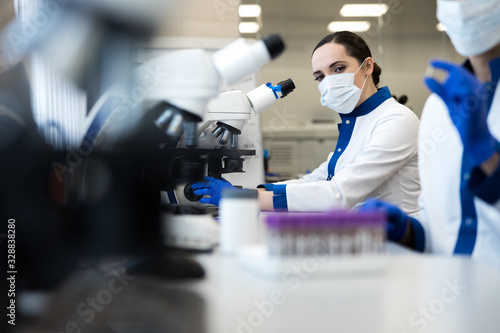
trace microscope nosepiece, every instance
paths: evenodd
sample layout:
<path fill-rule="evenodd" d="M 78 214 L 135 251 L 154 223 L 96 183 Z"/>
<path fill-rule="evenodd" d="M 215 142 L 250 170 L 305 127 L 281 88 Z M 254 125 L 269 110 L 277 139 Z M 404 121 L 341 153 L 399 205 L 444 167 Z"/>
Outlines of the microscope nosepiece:
<path fill-rule="evenodd" d="M 154 121 L 155 125 L 161 130 L 170 138 L 177 141 L 181 138 L 184 133 L 186 137 L 185 141 L 188 147 L 192 147 L 197 146 L 198 139 L 197 124 L 200 120 L 197 116 L 176 107 L 168 103 L 162 102 L 164 103 L 159 103 L 156 109 L 159 109 L 158 115 Z"/>

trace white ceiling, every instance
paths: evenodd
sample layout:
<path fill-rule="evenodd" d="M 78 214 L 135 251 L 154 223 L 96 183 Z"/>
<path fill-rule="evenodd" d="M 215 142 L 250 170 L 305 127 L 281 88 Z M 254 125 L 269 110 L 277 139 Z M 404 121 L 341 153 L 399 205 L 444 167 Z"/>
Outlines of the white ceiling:
<path fill-rule="evenodd" d="M 342 18 L 339 13 L 341 7 L 347 3 L 379 3 L 379 0 L 348 0 L 344 1 L 332 0 L 263 0 L 259 2 L 262 7 L 262 32 L 264 36 L 270 33 L 280 33 L 285 39 L 295 43 L 302 39 L 312 39 L 317 41 L 329 33 L 326 28 L 329 22 L 333 20 L 367 20 L 372 23 L 373 30 L 371 30 L 372 35 L 377 34 L 377 18 Z M 423 38 L 438 36 L 439 32 L 435 28 L 437 23 L 436 14 L 436 0 L 384 0 L 383 2 L 389 5 L 390 9 L 384 17 L 383 37 L 391 38 L 412 37 Z"/>

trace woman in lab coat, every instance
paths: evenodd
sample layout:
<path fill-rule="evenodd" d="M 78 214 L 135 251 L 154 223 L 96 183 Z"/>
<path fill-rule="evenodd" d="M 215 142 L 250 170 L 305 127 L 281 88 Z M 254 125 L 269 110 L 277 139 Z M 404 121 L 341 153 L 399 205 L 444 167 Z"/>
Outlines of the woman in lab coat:
<path fill-rule="evenodd" d="M 443 84 L 428 76 L 424 81 L 433 93 L 428 99 L 422 113 L 419 137 L 419 166 L 422 192 L 418 202 L 421 209 L 418 219 L 409 218 L 387 203 L 371 200 L 363 209 L 378 207 L 390 211 L 390 224 L 406 235 L 400 241 L 419 250 L 441 254 L 457 254 L 466 255 L 500 269 L 500 143 L 500 61 L 500 0 L 437 0 L 437 17 L 447 28 L 447 32 L 457 52 L 469 59 L 461 65 L 435 60 L 431 62 L 431 66 L 449 73 Z"/>
<path fill-rule="evenodd" d="M 381 69 L 372 59 L 370 50 L 362 38 L 351 32 L 344 31 L 328 35 L 318 43 L 312 54 L 313 79 L 317 82 L 321 97 L 321 104 L 330 108 L 325 112 L 338 112 L 342 121 L 339 125 L 339 139 L 333 152 L 329 154 L 327 160 L 311 173 L 299 179 L 271 184 L 260 185 L 259 198 L 261 210 L 320 211 L 336 208 L 350 209 L 361 203 L 368 197 L 376 197 L 393 203 L 402 207 L 407 214 L 415 216 L 418 212 L 417 200 L 420 190 L 417 166 L 417 137 L 419 120 L 411 110 L 397 102 L 392 96 L 388 87 L 377 88 L 380 79 Z M 212 196 L 199 201 L 217 204 L 221 190 L 232 185 L 220 180 L 208 179 L 204 182 L 194 184 L 195 194 Z"/>

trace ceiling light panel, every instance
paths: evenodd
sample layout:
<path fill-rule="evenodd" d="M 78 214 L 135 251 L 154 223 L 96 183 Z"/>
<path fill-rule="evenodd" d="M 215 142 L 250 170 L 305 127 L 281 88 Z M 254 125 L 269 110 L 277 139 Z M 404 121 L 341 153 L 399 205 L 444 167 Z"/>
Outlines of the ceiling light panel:
<path fill-rule="evenodd" d="M 366 31 L 370 29 L 371 25 L 368 21 L 333 21 L 329 23 L 328 27 L 328 31 L 333 32 L 346 30 L 347 31 L 358 32 L 362 32 Z"/>
<path fill-rule="evenodd" d="M 239 29 L 240 33 L 255 33 L 259 31 L 260 27 L 260 25 L 256 22 L 240 22 L 239 25 Z"/>
<path fill-rule="evenodd" d="M 385 14 L 388 10 L 388 4 L 345 4 L 340 11 L 340 15 L 344 17 L 379 17 Z"/>
<path fill-rule="evenodd" d="M 259 17 L 261 14 L 261 6 L 256 4 L 250 4 L 248 5 L 240 5 L 238 10 L 240 18 L 241 17 Z"/>

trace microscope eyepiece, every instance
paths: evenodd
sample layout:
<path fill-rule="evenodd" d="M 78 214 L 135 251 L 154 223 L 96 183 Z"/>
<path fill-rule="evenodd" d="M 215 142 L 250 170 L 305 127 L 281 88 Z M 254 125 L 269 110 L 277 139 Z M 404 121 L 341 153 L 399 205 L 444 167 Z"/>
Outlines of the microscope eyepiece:
<path fill-rule="evenodd" d="M 268 51 L 271 58 L 272 59 L 276 58 L 277 57 L 283 52 L 285 48 L 285 44 L 280 36 L 276 34 L 272 34 L 267 36 L 262 39 Z"/>
<path fill-rule="evenodd" d="M 250 44 L 245 38 L 240 38 L 223 48 L 215 52 L 212 57 L 215 68 L 221 78 L 228 84 L 234 84 L 244 77 L 257 71 L 262 65 L 267 63 L 281 54 L 284 50 L 285 46 L 280 36 L 276 34 L 267 36 L 263 39 Z"/>
<path fill-rule="evenodd" d="M 281 98 L 285 97 L 295 89 L 295 85 L 291 78 L 287 79 L 278 83 L 277 85 L 281 86 L 281 90 L 282 94 Z"/>

